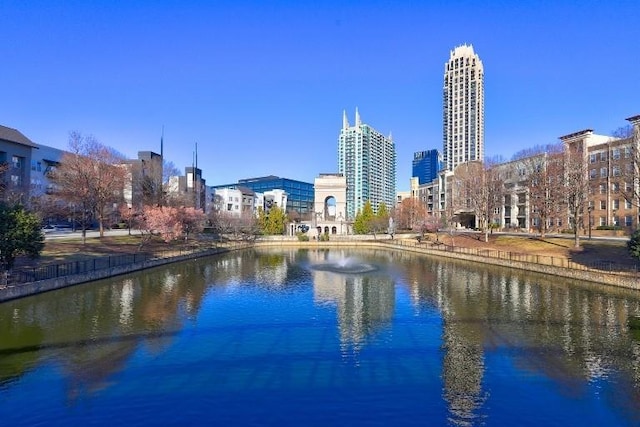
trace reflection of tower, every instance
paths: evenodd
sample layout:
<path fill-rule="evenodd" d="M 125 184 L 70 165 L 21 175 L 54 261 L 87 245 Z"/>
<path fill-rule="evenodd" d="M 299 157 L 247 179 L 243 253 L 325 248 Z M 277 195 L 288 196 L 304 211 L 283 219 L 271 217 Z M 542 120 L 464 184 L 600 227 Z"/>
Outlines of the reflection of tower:
<path fill-rule="evenodd" d="M 450 415 L 450 420 L 455 423 L 466 424 L 474 424 L 476 412 L 482 404 L 485 398 L 482 388 L 482 380 L 484 373 L 483 336 L 483 325 L 481 320 L 486 318 L 484 308 L 477 304 L 478 295 L 478 289 L 481 279 L 470 272 L 458 273 L 461 269 L 441 268 L 438 272 L 438 283 L 455 283 L 459 286 L 442 289 L 440 304 L 443 317 L 443 348 L 444 352 L 443 365 L 444 398 L 448 404 Z M 479 315 L 474 310 L 483 310 Z"/>
<path fill-rule="evenodd" d="M 368 335 L 381 326 L 388 323 L 392 317 L 395 306 L 395 294 L 393 281 L 390 277 L 378 275 L 340 274 L 328 271 L 314 271 L 314 297 L 316 302 L 323 303 L 331 302 L 337 305 L 340 336 L 341 342 L 345 345 L 351 343 L 356 350 L 362 347 Z"/>

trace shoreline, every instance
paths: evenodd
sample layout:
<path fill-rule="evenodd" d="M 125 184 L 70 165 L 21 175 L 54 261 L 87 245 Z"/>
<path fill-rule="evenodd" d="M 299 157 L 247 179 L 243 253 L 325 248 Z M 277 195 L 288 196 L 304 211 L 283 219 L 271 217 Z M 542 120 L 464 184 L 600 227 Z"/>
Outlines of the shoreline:
<path fill-rule="evenodd" d="M 369 239 L 353 240 L 335 240 L 323 242 L 315 241 L 304 242 L 295 240 L 271 238 L 229 247 L 219 247 L 176 256 L 145 261 L 78 274 L 7 286 L 0 288 L 0 303 L 12 300 L 120 275 L 177 262 L 212 256 L 232 251 L 258 247 L 328 248 L 337 247 L 369 247 L 399 250 L 431 256 L 448 258 L 515 269 L 575 280 L 585 281 L 594 284 L 640 291 L 640 273 L 611 273 L 589 268 L 574 268 L 530 262 L 510 257 L 495 257 L 487 256 L 489 251 L 471 251 L 467 248 L 460 247 L 450 251 L 436 248 L 404 239 L 388 240 L 373 240 Z"/>

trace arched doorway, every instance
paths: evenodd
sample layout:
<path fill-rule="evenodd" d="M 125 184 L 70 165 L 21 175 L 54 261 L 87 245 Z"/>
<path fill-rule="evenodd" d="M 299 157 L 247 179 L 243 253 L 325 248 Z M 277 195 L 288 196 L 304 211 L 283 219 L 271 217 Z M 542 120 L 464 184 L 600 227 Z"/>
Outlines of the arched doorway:
<path fill-rule="evenodd" d="M 329 196 L 325 198 L 324 203 L 324 207 L 323 211 L 324 219 L 328 221 L 335 221 L 336 215 L 336 198 L 333 196 Z"/>

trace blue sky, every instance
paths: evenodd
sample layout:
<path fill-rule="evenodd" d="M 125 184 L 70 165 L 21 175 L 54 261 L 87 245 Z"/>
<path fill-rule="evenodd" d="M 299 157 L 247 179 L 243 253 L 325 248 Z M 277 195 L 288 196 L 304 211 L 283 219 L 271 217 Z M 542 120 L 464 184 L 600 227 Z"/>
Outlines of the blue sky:
<path fill-rule="evenodd" d="M 0 88 L 0 124 L 18 129 L 35 142 L 65 149 L 72 129 L 92 135 L 131 158 L 141 150 L 159 151 L 161 131 L 164 125 L 165 157 L 181 169 L 192 164 L 196 142 L 198 146 L 198 162 L 209 185 L 229 183 L 239 179 L 272 174 L 310 182 L 320 173 L 337 171 L 337 140 L 345 109 L 352 123 L 356 106 L 364 122 L 385 134 L 392 132 L 397 147 L 397 190 L 408 189 L 413 152 L 433 148 L 442 149 L 442 78 L 449 51 L 459 44 L 472 44 L 485 66 L 485 155 L 509 157 L 520 149 L 556 142 L 559 136 L 587 128 L 604 135 L 628 123 L 623 119 L 640 113 L 640 9 L 635 1 L 277 1 L 25 1 L 3 0 L 0 4 Z"/>

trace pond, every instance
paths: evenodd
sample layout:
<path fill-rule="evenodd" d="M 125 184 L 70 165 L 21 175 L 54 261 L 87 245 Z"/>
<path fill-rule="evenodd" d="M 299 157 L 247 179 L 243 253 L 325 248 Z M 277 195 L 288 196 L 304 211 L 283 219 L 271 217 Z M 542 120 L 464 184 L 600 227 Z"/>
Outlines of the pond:
<path fill-rule="evenodd" d="M 127 275 L 0 304 L 0 418 L 4 425 L 319 425 L 520 425 L 596 426 L 640 425 L 640 337 L 627 324 L 629 317 L 640 314 L 639 293 L 592 286 L 551 277 L 434 258 L 392 250 L 255 250 L 241 251 Z"/>

